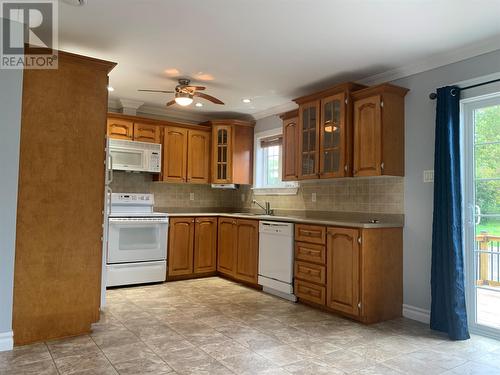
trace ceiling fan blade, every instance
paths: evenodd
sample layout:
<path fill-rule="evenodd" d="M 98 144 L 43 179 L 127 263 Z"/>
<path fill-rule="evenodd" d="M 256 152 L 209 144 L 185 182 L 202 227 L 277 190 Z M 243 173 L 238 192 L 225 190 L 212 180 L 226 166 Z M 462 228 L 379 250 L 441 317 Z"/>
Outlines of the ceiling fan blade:
<path fill-rule="evenodd" d="M 207 100 L 212 102 L 212 103 L 224 105 L 224 103 L 220 100 L 210 95 L 198 92 L 195 92 L 193 95 Z"/>
<path fill-rule="evenodd" d="M 201 91 L 206 89 L 206 87 L 200 86 L 185 86 L 185 88 L 192 90 L 194 90 Z"/>
<path fill-rule="evenodd" d="M 175 100 L 172 100 L 166 103 L 166 105 L 167 107 L 172 105 L 176 103 Z"/>
<path fill-rule="evenodd" d="M 151 92 L 168 93 L 174 93 L 174 91 L 160 90 L 141 89 L 137 90 L 143 92 Z"/>

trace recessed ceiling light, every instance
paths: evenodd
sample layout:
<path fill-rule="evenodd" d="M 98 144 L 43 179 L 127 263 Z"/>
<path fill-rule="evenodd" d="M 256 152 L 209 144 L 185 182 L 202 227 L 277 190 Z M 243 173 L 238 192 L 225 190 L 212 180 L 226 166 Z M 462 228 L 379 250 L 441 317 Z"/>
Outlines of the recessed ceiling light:
<path fill-rule="evenodd" d="M 243 101 L 241 102 L 246 103 L 251 103 L 251 99 L 247 98 L 245 98 L 241 100 Z"/>
<path fill-rule="evenodd" d="M 194 105 L 197 107 L 203 107 L 203 104 L 199 102 Z"/>
<path fill-rule="evenodd" d="M 113 87 L 108 85 L 107 88 L 109 92 L 113 92 L 114 90 L 114 88 Z"/>

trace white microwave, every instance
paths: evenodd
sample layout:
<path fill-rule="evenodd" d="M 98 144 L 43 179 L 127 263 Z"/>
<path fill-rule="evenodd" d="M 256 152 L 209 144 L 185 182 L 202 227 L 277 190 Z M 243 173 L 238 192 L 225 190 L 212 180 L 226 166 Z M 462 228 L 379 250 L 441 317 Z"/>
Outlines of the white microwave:
<path fill-rule="evenodd" d="M 117 170 L 156 173 L 160 173 L 161 169 L 161 144 L 112 139 L 109 139 L 109 152 L 112 170 Z"/>

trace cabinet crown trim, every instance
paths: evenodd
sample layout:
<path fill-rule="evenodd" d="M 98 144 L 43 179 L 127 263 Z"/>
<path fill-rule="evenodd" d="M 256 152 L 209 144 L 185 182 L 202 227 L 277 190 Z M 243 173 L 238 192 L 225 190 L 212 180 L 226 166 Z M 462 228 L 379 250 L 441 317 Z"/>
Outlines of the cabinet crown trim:
<path fill-rule="evenodd" d="M 294 99 L 292 100 L 296 103 L 300 105 L 311 101 L 320 99 L 324 97 L 343 92 L 353 92 L 358 90 L 365 89 L 367 86 L 359 84 L 352 82 L 345 82 L 329 88 L 324 90 L 323 90 L 310 94 Z"/>

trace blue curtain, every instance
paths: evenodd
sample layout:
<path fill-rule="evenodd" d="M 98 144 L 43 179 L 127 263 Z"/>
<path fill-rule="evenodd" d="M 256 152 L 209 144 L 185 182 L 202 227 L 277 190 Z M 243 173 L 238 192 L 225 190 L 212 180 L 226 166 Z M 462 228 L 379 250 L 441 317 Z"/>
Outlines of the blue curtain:
<path fill-rule="evenodd" d="M 458 87 L 444 87 L 437 90 L 436 128 L 435 133 L 435 159 L 434 200 L 432 246 L 432 261 L 431 284 L 432 297 L 431 312 L 431 329 L 446 332 L 452 340 L 464 340 L 469 338 L 465 298 L 462 225 L 461 188 L 460 157 L 460 111 L 459 107 L 460 93 Z"/>

